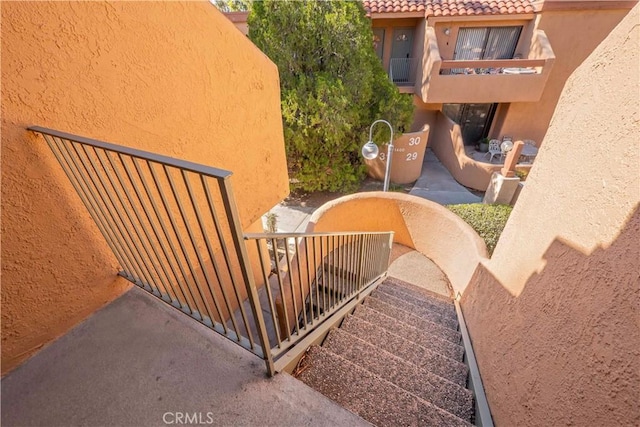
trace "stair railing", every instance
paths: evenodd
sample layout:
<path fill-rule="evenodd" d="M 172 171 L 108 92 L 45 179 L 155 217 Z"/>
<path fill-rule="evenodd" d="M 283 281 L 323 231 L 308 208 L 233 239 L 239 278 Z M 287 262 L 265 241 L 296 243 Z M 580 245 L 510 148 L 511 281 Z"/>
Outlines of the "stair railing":
<path fill-rule="evenodd" d="M 245 235 L 250 247 L 254 246 L 259 255 L 262 280 L 266 284 L 262 298 L 267 326 L 270 330 L 271 353 L 275 359 L 288 352 L 307 335 L 330 323 L 324 323 L 346 305 L 359 297 L 362 292 L 386 276 L 394 232 L 341 232 L 337 233 L 293 233 L 251 234 Z"/>
<path fill-rule="evenodd" d="M 269 376 L 276 372 L 275 360 L 303 336 L 333 313 L 336 309 L 386 273 L 391 246 L 391 233 L 355 233 L 245 236 L 256 244 L 247 248 L 238 214 L 229 171 L 40 127 L 29 127 L 32 132 L 42 135 L 122 268 L 118 274 L 128 280 L 265 360 Z M 307 317 L 308 301 L 321 298 L 324 304 L 314 306 Z M 251 264 L 260 266 L 260 274 L 254 276 Z M 291 279 L 294 275 L 308 278 L 300 283 Z M 268 241 L 273 249 L 269 256 Z M 304 322 L 295 321 L 301 315 Z"/>

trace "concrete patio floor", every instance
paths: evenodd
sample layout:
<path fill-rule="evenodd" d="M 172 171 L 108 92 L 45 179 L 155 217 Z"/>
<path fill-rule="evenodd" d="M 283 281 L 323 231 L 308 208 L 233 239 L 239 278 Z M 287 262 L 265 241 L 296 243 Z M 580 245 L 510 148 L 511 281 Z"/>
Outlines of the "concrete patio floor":
<path fill-rule="evenodd" d="M 180 414 L 195 414 L 202 423 L 220 426 L 334 426 L 338 425 L 365 426 L 369 424 L 287 374 L 279 374 L 272 378 L 267 378 L 262 360 L 138 288 L 133 288 L 115 301 L 94 314 L 63 337 L 54 342 L 2 379 L 1 425 L 6 426 L 156 426 L 183 424 L 176 421 Z"/>
<path fill-rule="evenodd" d="M 93 315 L 2 379 L 2 403 L 1 425 L 6 426 L 145 426 L 180 425 L 176 418 L 187 414 L 203 424 L 226 426 L 371 426 L 367 422 L 287 374 L 279 374 L 272 378 L 267 378 L 262 360 L 140 289 L 135 287 Z M 450 287 L 445 275 L 431 260 L 404 246 L 394 245 L 394 260 L 389 269 L 390 275 L 444 295 L 450 295 Z"/>

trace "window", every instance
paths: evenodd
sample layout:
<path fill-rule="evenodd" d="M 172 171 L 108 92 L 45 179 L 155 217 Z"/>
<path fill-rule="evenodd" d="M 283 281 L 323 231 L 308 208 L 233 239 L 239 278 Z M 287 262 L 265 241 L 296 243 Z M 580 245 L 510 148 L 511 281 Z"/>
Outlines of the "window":
<path fill-rule="evenodd" d="M 373 28 L 373 41 L 374 49 L 378 57 L 382 60 L 383 56 L 384 43 L 385 31 L 383 28 Z"/>
<path fill-rule="evenodd" d="M 522 30 L 522 26 L 511 26 L 509 27 L 495 27 L 461 28 L 459 31 L 454 54 L 454 60 L 483 60 L 506 59 L 512 59 Z"/>

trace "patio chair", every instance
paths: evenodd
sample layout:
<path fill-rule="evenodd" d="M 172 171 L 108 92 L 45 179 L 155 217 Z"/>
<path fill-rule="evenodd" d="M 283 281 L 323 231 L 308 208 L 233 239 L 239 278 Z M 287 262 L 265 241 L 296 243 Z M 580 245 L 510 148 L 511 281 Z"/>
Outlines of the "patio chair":
<path fill-rule="evenodd" d="M 497 139 L 491 139 L 489 142 L 489 147 L 488 151 L 486 155 L 490 155 L 489 163 L 490 162 L 491 163 L 493 159 L 494 156 L 500 156 L 502 155 L 502 151 L 500 146 L 501 142 Z"/>

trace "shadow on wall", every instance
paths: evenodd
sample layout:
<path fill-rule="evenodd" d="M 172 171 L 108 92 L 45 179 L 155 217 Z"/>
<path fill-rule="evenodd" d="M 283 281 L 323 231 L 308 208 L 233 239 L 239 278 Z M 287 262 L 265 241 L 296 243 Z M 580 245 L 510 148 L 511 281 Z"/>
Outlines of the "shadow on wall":
<path fill-rule="evenodd" d="M 464 316 L 470 331 L 494 419 L 498 425 L 581 425 L 587 418 L 590 425 L 640 425 L 640 415 L 636 400 L 640 394 L 640 372 L 637 367 L 640 356 L 640 331 L 637 324 L 640 304 L 640 249 L 638 242 L 640 227 L 640 212 L 637 205 L 616 239 L 610 246 L 585 253 L 570 243 L 557 238 L 544 253 L 547 263 L 542 273 L 530 276 L 520 296 L 513 296 L 481 263 L 477 268 L 461 300 Z"/>
<path fill-rule="evenodd" d="M 101 306 L 112 300 L 130 287 L 129 283 L 115 275 L 118 271 L 117 262 L 43 139 L 19 126 L 7 123 L 3 127 L 2 150 L 2 309 L 2 373 L 6 373 L 49 341 L 58 337 Z"/>

